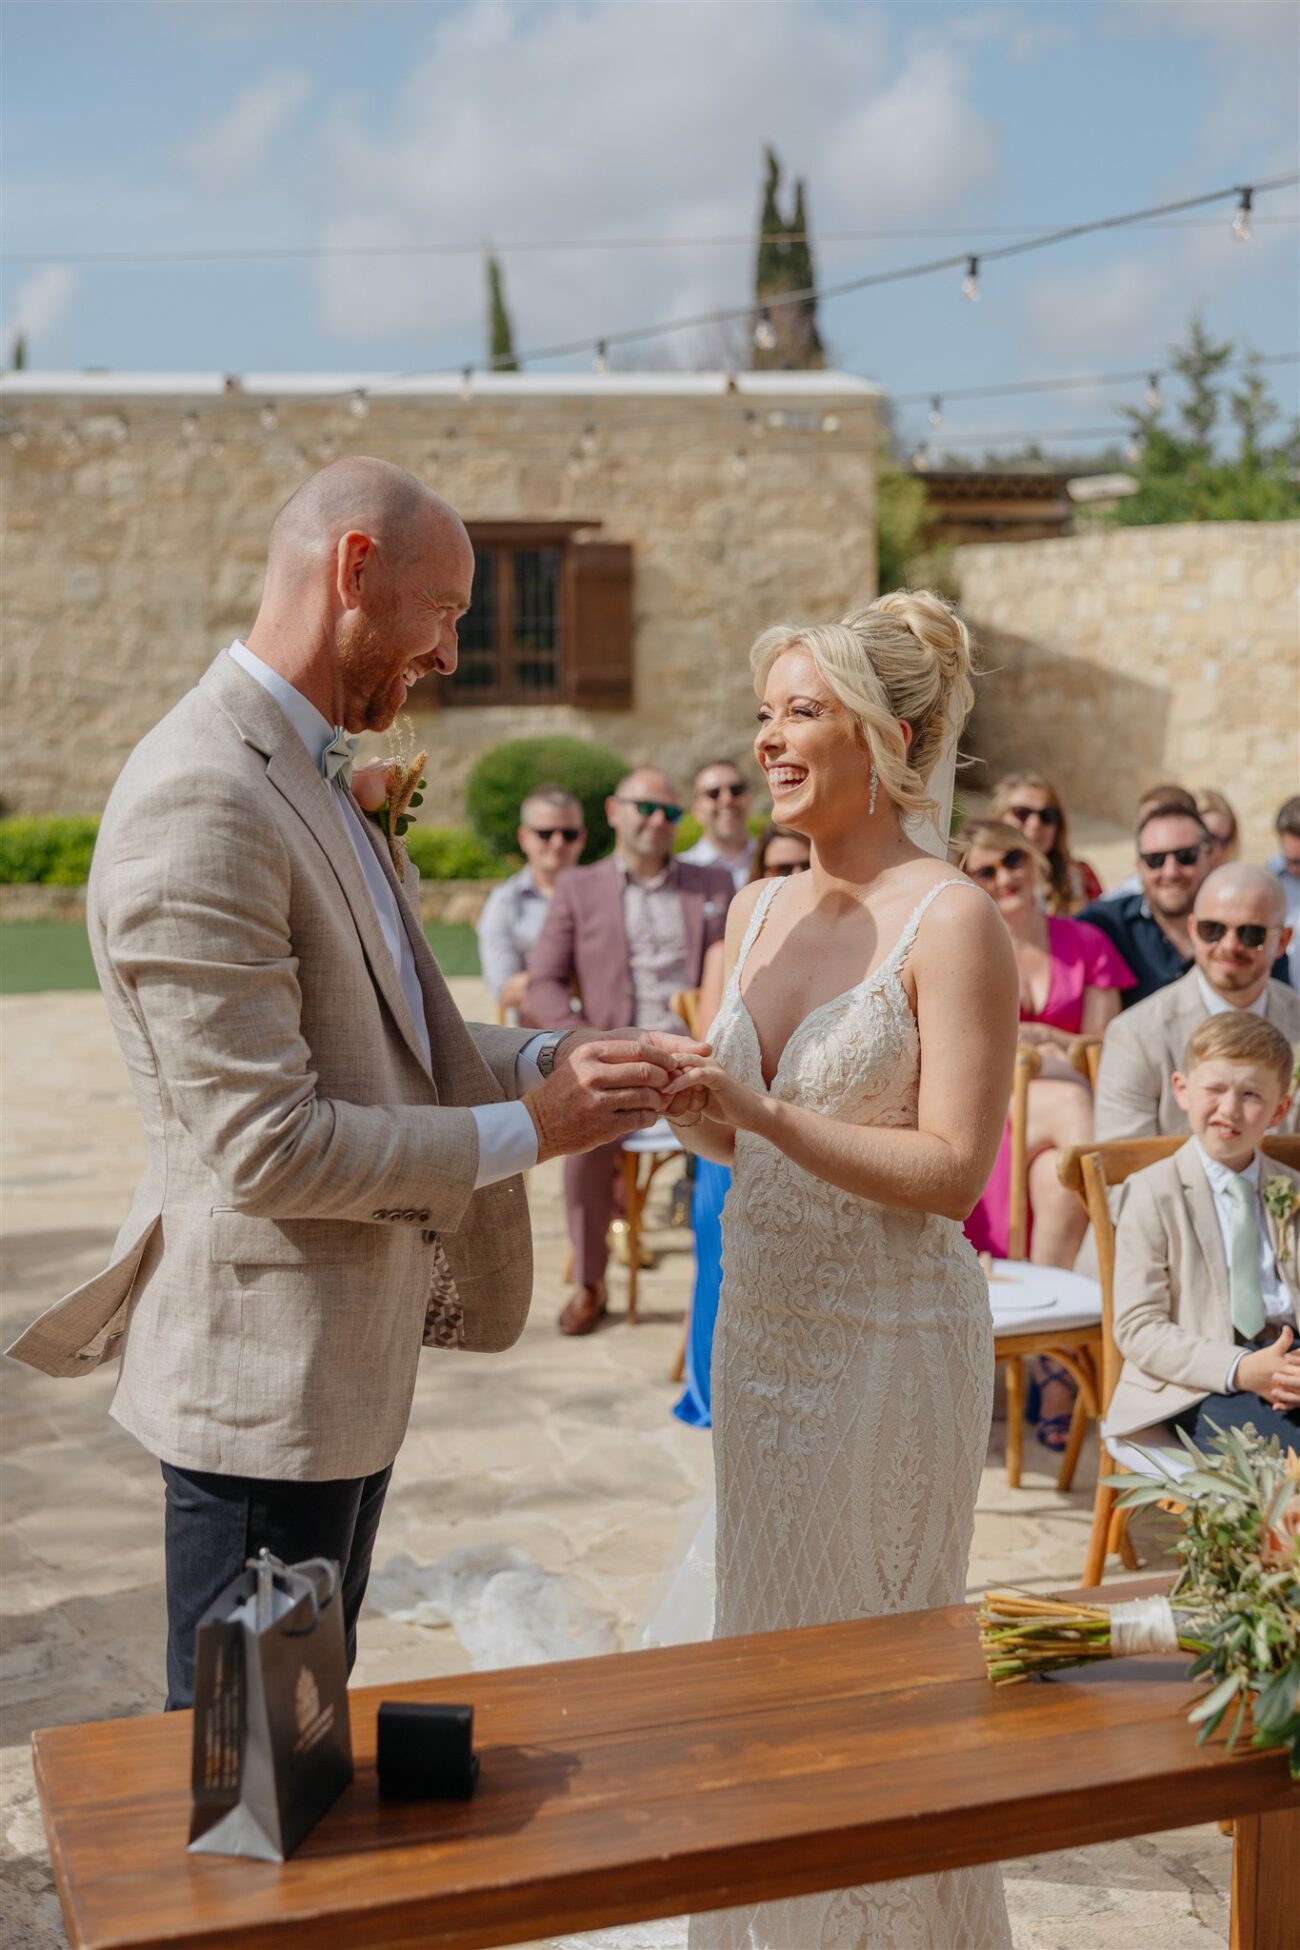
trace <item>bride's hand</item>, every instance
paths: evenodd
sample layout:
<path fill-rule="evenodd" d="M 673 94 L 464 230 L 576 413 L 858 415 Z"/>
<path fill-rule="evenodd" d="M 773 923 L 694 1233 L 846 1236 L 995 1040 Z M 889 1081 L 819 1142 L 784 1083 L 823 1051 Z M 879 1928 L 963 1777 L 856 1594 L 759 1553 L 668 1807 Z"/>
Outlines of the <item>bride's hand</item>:
<path fill-rule="evenodd" d="M 756 1092 L 741 1083 L 714 1060 L 690 1061 L 670 1086 L 667 1114 L 671 1121 L 677 1117 L 676 1104 L 680 1096 L 692 1111 L 700 1100 L 704 1116 L 737 1129 L 754 1129 L 762 1107 L 762 1100 Z"/>

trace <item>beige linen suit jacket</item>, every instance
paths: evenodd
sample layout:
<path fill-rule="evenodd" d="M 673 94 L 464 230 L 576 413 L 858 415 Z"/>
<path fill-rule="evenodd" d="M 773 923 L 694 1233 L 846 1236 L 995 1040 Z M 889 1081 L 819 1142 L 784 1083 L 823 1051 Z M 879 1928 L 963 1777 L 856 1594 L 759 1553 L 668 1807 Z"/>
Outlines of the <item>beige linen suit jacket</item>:
<path fill-rule="evenodd" d="M 1108 1025 L 1103 1042 L 1094 1111 L 1096 1141 L 1188 1134 L 1187 1117 L 1175 1102 L 1171 1076 L 1183 1068 L 1187 1041 L 1207 1015 L 1195 969 L 1122 1013 Z M 1281 1030 L 1293 1046 L 1300 1041 L 1300 994 L 1280 981 L 1268 981 L 1264 1018 Z M 1280 1128 L 1285 1131 L 1300 1130 L 1300 1099 L 1296 1100 Z"/>
<path fill-rule="evenodd" d="M 428 1339 L 491 1352 L 511 1345 L 525 1321 L 533 1278 L 526 1198 L 518 1177 L 477 1192 L 478 1130 L 468 1106 L 515 1096 L 515 1057 L 528 1035 L 463 1023 L 419 926 L 414 869 L 399 888 L 379 829 L 366 828 L 393 883 L 419 972 L 431 1052 L 430 1074 L 362 872 L 329 790 L 300 739 L 271 697 L 225 653 L 129 758 L 105 810 L 92 868 L 87 915 L 96 968 L 148 1135 L 149 1161 L 107 1269 L 42 1315 L 8 1351 L 51 1375 L 78 1375 L 121 1353 L 113 1416 L 159 1458 L 193 1470 L 312 1481 L 364 1475 L 388 1466 L 405 1433 L 422 1341 L 453 1278 L 452 1329 L 429 1327 Z"/>
<path fill-rule="evenodd" d="M 1227 1371 L 1238 1349 L 1232 1324 L 1229 1274 L 1210 1185 L 1191 1142 L 1177 1152 L 1129 1178 L 1116 1238 L 1114 1333 L 1124 1364 L 1104 1420 L 1109 1434 L 1124 1436 L 1168 1419 L 1207 1395 L 1224 1393 Z M 1297 1274 L 1300 1228 L 1293 1219 L 1286 1229 L 1286 1257 L 1276 1218 L 1267 1216 L 1281 1275 L 1300 1317 L 1300 1287 Z M 1300 1188 L 1300 1175 L 1264 1157 L 1261 1184 L 1280 1176 Z"/>

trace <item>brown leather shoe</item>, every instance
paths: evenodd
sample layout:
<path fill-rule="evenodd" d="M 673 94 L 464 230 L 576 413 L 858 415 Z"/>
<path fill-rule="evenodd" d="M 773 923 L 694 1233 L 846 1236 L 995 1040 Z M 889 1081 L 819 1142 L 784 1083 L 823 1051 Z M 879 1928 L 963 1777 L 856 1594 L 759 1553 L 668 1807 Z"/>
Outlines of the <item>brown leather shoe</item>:
<path fill-rule="evenodd" d="M 585 1335 L 594 1332 L 607 1308 L 607 1297 L 604 1283 L 578 1288 L 560 1313 L 557 1324 L 560 1332 L 570 1336 Z"/>

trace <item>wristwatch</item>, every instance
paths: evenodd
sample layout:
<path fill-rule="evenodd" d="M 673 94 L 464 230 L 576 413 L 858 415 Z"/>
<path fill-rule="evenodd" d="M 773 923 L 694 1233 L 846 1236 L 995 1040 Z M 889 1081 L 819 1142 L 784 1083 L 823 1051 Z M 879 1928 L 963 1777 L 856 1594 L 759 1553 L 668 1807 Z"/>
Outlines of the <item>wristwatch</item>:
<path fill-rule="evenodd" d="M 534 1058 L 539 1073 L 544 1080 L 552 1076 L 559 1047 L 574 1033 L 568 1030 L 554 1033 L 538 1049 Z"/>

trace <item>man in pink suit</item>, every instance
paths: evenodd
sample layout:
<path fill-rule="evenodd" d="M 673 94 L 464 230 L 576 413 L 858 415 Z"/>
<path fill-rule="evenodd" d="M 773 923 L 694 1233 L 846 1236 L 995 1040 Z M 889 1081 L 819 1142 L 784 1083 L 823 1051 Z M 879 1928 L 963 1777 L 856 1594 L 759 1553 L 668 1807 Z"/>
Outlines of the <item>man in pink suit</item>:
<path fill-rule="evenodd" d="M 685 1033 L 685 1026 L 669 1007 L 673 994 L 700 985 L 706 955 L 723 942 L 726 910 L 734 890 L 731 874 L 723 868 L 694 866 L 673 857 L 673 836 L 684 807 L 671 781 L 659 770 L 640 769 L 623 778 L 605 807 L 616 838 L 615 853 L 599 863 L 562 872 L 557 878 L 548 916 L 530 959 L 523 1020 L 538 1028 L 634 1026 Z M 593 1332 L 606 1309 L 607 1234 L 614 1204 L 615 1175 L 621 1146 L 617 1141 L 565 1162 L 564 1186 L 577 1286 L 558 1318 L 561 1332 L 577 1335 Z"/>

